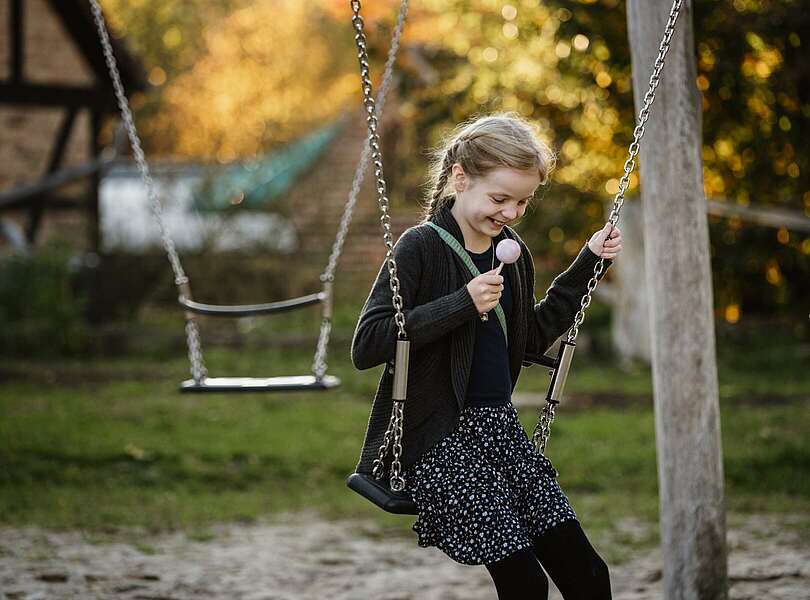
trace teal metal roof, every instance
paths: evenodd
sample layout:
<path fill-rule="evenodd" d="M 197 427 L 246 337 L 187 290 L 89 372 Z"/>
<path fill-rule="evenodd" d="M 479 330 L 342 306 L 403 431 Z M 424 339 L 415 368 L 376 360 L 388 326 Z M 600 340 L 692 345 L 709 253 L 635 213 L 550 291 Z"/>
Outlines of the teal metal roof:
<path fill-rule="evenodd" d="M 300 175 L 306 171 L 328 147 L 345 124 L 339 121 L 321 128 L 259 159 L 231 165 L 211 175 L 194 195 L 193 205 L 196 210 L 205 211 L 220 211 L 236 207 L 253 209 L 264 207 L 281 196 L 293 185 Z"/>

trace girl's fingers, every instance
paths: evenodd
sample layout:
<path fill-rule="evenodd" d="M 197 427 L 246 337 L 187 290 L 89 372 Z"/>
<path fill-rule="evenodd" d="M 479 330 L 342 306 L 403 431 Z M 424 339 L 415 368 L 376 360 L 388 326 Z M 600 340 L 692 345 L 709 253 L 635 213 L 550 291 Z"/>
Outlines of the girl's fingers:
<path fill-rule="evenodd" d="M 602 258 L 612 259 L 616 257 L 622 249 L 621 242 L 622 241 L 620 228 L 614 226 L 604 241 L 603 246 L 605 250 L 602 254 Z"/>
<path fill-rule="evenodd" d="M 603 252 L 601 256 L 604 258 L 612 259 L 616 257 L 619 253 L 621 250 L 621 244 L 614 249 L 607 251 Z"/>
<path fill-rule="evenodd" d="M 617 243 L 621 240 L 621 231 L 617 228 L 613 228 L 613 230 L 609 233 L 607 238 L 605 240 L 605 245 L 613 245 Z"/>

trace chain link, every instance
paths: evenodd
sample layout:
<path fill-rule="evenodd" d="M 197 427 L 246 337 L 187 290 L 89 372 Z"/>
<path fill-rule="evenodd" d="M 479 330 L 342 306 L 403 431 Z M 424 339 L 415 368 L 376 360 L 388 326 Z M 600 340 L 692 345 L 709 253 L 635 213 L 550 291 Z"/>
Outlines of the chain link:
<path fill-rule="evenodd" d="M 364 103 L 367 112 L 368 140 L 374 167 L 378 202 L 382 215 L 380 220 L 383 228 L 383 237 L 386 248 L 386 259 L 389 276 L 389 286 L 392 292 L 392 301 L 395 311 L 394 319 L 398 329 L 398 338 L 407 339 L 402 298 L 399 291 L 400 283 L 397 276 L 396 265 L 393 254 L 393 244 L 388 210 L 389 206 L 384 178 L 382 158 L 378 133 L 378 117 L 373 96 L 369 68 L 369 60 L 364 29 L 364 20 L 360 14 L 361 6 L 360 0 L 351 0 L 352 16 L 352 24 L 355 31 L 355 41 L 357 48 Z M 401 474 L 401 466 L 403 414 L 402 403 L 394 400 L 391 417 L 378 458 L 374 461 L 373 472 L 377 478 L 381 478 L 384 467 L 384 458 L 387 454 L 389 444 L 393 441 L 393 459 L 391 465 L 391 490 L 402 491 L 405 486 L 405 481 Z M 403 0 L 403 5 L 407 4 L 407 0 Z"/>
<path fill-rule="evenodd" d="M 644 97 L 644 102 L 638 116 L 638 123 L 634 130 L 634 138 L 628 149 L 629 156 L 624 165 L 624 174 L 619 183 L 619 189 L 614 199 L 608 221 L 615 227 L 618 221 L 626 190 L 632 173 L 635 167 L 635 160 L 640 148 L 640 141 L 644 133 L 644 126 L 650 114 L 650 108 L 655 98 L 655 92 L 660 81 L 660 74 L 663 68 L 676 22 L 684 0 L 673 0 L 664 33 L 649 81 L 649 87 Z M 600 258 L 594 268 L 594 274 L 587 286 L 587 291 L 581 300 L 581 305 L 568 332 L 567 341 L 573 344 L 578 334 L 579 326 L 583 323 L 585 312 L 591 302 L 591 296 L 604 270 L 604 259 Z M 540 414 L 532 436 L 532 442 L 539 453 L 544 454 L 550 432 L 550 427 L 554 417 L 554 403 L 547 402 Z"/>
<path fill-rule="evenodd" d="M 334 274 L 348 231 L 359 192 L 366 173 L 371 152 L 370 145 L 364 144 L 362 154 L 355 172 L 350 192 L 326 268 L 320 277 L 321 282 L 334 281 Z M 400 45 L 400 41 L 408 10 L 408 0 L 402 0 L 396 27 L 393 32 L 382 82 L 377 94 L 375 116 L 380 120 L 383 110 L 384 103 L 392 82 L 393 69 Z M 312 367 L 312 372 L 319 381 L 326 372 L 328 367 L 326 361 L 331 324 L 326 323 L 327 319 L 323 319 L 315 355 Z"/>
<path fill-rule="evenodd" d="M 328 365 L 326 362 L 326 357 L 328 349 L 329 338 L 332 324 L 331 318 L 325 317 L 322 320 L 314 358 L 311 368 L 313 374 L 318 381 L 322 380 L 328 369 Z"/>
<path fill-rule="evenodd" d="M 175 276 L 175 282 L 182 297 L 182 287 L 189 282 L 184 272 L 174 243 L 169 234 L 163 216 L 163 207 L 150 172 L 124 89 L 119 69 L 117 64 L 101 7 L 97 0 L 89 0 L 93 16 L 101 43 L 106 63 L 113 85 L 115 96 L 141 178 L 146 189 L 152 212 L 159 225 L 162 242 L 167 254 Z M 191 376 L 198 385 L 207 375 L 198 328 L 195 321 L 187 314 L 185 327 L 189 357 L 191 364 Z"/>
<path fill-rule="evenodd" d="M 378 455 L 373 464 L 372 472 L 376 479 L 380 479 L 384 473 L 384 462 L 391 440 L 396 423 L 396 415 L 393 409 L 392 410 L 388 426 L 383 437 L 383 442 L 378 451 Z"/>
<path fill-rule="evenodd" d="M 394 401 L 393 406 L 393 412 L 396 420 L 394 429 L 393 452 L 393 459 L 391 465 L 391 478 L 390 476 L 391 488 L 394 491 L 401 491 L 405 489 L 405 480 L 401 472 L 401 468 L 400 457 L 402 453 L 403 421 L 403 402 Z"/>
<path fill-rule="evenodd" d="M 544 454 L 547 442 L 550 435 L 550 429 L 555 417 L 556 402 L 552 401 L 547 401 L 540 413 L 539 418 L 532 435 L 532 441 L 535 447 L 540 454 Z"/>

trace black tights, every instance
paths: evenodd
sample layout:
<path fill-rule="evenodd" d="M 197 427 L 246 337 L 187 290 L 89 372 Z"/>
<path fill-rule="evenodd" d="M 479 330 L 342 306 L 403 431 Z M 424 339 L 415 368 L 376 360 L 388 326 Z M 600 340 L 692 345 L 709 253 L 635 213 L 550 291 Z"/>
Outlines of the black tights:
<path fill-rule="evenodd" d="M 572 520 L 557 526 L 533 540 L 533 547 L 520 550 L 498 561 L 485 565 L 495 584 L 499 600 L 547 600 L 549 585 L 543 569 L 547 571 L 565 600 L 611 600 L 609 575 L 607 566 L 590 544 L 578 521 Z"/>

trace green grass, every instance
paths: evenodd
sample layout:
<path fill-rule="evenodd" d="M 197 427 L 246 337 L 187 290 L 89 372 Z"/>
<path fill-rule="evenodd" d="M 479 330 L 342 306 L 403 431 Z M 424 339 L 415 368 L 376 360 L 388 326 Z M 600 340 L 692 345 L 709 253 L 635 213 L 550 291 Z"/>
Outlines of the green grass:
<path fill-rule="evenodd" d="M 333 391 L 272 395 L 179 395 L 176 384 L 188 376 L 184 353 L 175 339 L 146 345 L 128 357 L 50 362 L 14 360 L 2 365 L 10 380 L 0 386 L 0 522 L 105 532 L 131 528 L 150 531 L 183 528 L 202 540 L 210 538 L 209 525 L 222 521 L 253 521 L 290 510 L 315 509 L 328 518 L 361 517 L 377 519 L 394 535 L 408 535 L 413 519 L 386 515 L 346 488 L 343 480 L 356 464 L 380 369 L 357 372 L 348 361 L 348 342 L 354 322 L 346 316 L 337 330 L 329 361 L 330 369 L 344 384 Z M 810 513 L 810 440 L 810 380 L 802 369 L 807 348 L 791 337 L 771 338 L 761 346 L 746 340 L 718 344 L 726 502 L 732 511 Z M 577 410 L 561 405 L 548 452 L 561 474 L 560 482 L 591 532 L 607 531 L 620 517 L 635 516 L 655 521 L 658 509 L 654 427 L 649 369 L 620 370 L 609 360 L 577 355 L 567 392 L 626 396 L 641 399 L 620 409 L 609 406 Z M 308 374 L 315 345 L 269 348 L 249 338 L 239 351 L 210 347 L 206 354 L 212 374 Z M 547 376 L 539 366 L 524 371 L 516 391 L 545 391 Z M 521 420 L 529 433 L 533 429 L 537 411 L 521 407 Z M 290 320 L 292 334 L 313 324 Z M 750 401 L 763 396 L 773 402 Z"/>

